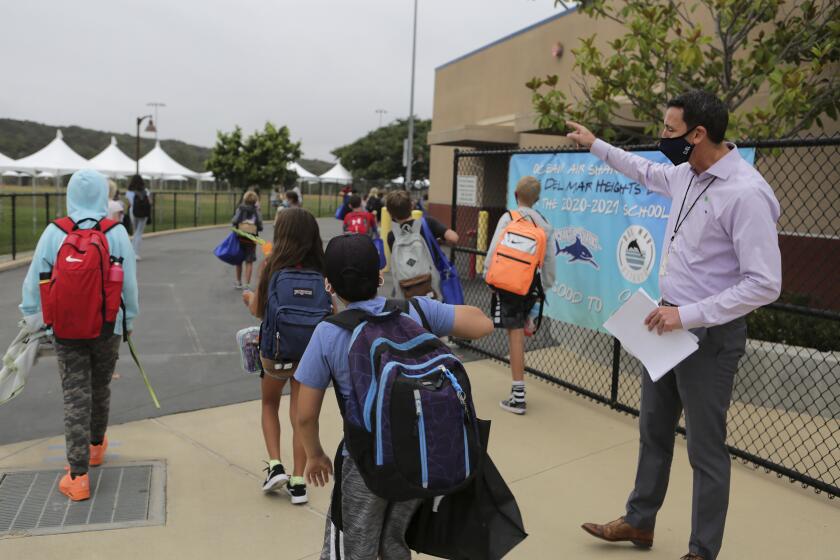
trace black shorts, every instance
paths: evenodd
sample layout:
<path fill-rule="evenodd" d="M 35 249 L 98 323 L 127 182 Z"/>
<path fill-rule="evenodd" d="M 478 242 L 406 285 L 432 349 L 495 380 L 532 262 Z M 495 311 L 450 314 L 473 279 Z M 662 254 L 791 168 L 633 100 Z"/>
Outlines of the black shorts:
<path fill-rule="evenodd" d="M 524 328 L 528 314 L 533 302 L 530 302 L 527 298 L 506 292 L 494 291 L 491 301 L 491 307 L 490 311 L 493 322 L 495 328 L 510 329 L 520 329 Z"/>
<path fill-rule="evenodd" d="M 245 256 L 244 263 L 254 263 L 256 260 L 256 244 L 247 239 L 244 243 L 241 239 L 240 244 L 243 250 Z"/>

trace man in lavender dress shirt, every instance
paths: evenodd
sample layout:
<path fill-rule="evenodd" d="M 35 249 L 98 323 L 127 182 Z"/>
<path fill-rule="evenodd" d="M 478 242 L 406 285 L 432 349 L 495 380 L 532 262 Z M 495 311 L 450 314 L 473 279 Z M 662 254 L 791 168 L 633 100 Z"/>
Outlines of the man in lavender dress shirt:
<path fill-rule="evenodd" d="M 590 149 L 592 153 L 615 169 L 653 191 L 672 199 L 659 274 L 662 304 L 645 319 L 646 326 L 660 333 L 687 328 L 699 337 L 699 349 L 656 383 L 643 374 L 640 414 L 640 450 L 634 489 L 628 498 L 625 516 L 604 525 L 587 523 L 582 526 L 589 534 L 611 542 L 628 541 L 640 547 L 652 547 L 655 520 L 667 492 L 676 428 L 681 412 L 685 411 L 688 454 L 693 471 L 693 498 L 688 560 L 715 560 L 721 547 L 729 498 L 730 458 L 725 446 L 726 417 L 738 362 L 745 352 L 746 334 L 745 314 L 778 298 L 781 287 L 781 261 L 776 226 L 781 207 L 770 187 L 754 167 L 742 159 L 734 144 L 723 141 L 729 114 L 724 104 L 711 93 L 695 89 L 668 102 L 659 149 L 676 165 L 658 164 L 609 145 L 575 122 L 568 125 L 575 130 L 567 136 Z"/>

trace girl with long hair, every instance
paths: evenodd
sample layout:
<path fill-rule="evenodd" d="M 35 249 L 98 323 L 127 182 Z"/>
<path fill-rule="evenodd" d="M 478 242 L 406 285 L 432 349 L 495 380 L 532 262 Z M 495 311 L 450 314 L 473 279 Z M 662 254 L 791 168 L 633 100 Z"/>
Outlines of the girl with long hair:
<path fill-rule="evenodd" d="M 268 303 L 269 288 L 273 276 L 282 269 L 295 268 L 324 273 L 324 252 L 318 224 L 312 213 L 300 208 L 289 208 L 278 213 L 274 228 L 273 249 L 269 257 L 262 262 L 258 276 L 256 294 L 248 290 L 243 292 L 243 300 L 255 317 L 264 319 Z M 262 402 L 261 415 L 263 436 L 269 457 L 266 480 L 263 484 L 263 491 L 272 491 L 287 483 L 286 488 L 294 504 L 306 503 L 308 499 L 303 474 L 306 461 L 305 453 L 297 433 L 293 433 L 292 443 L 293 461 L 292 477 L 288 477 L 281 462 L 279 404 L 286 381 L 290 380 L 291 385 L 290 408 L 289 412 L 292 425 L 296 416 L 299 383 L 292 378 L 297 366 L 279 372 L 264 370 L 260 377 Z"/>

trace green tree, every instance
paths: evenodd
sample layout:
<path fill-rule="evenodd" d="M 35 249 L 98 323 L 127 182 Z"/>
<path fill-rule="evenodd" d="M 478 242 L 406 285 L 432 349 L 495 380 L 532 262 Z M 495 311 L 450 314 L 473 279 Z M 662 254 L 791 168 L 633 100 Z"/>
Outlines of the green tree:
<path fill-rule="evenodd" d="M 389 180 L 405 174 L 405 168 L 402 162 L 403 150 L 403 141 L 408 135 L 408 122 L 404 118 L 372 131 L 353 142 L 331 151 L 355 177 L 371 180 Z M 431 127 L 431 120 L 415 119 L 413 178 L 428 178 L 429 170 L 429 148 L 426 139 Z"/>
<path fill-rule="evenodd" d="M 297 160 L 301 156 L 300 142 L 291 142 L 290 131 L 286 126 L 278 127 L 268 121 L 262 131 L 257 131 L 243 139 L 242 130 L 238 125 L 231 133 L 217 132 L 217 141 L 206 163 L 206 167 L 219 179 L 226 180 L 237 189 L 244 189 L 252 186 L 269 189 L 277 185 L 285 185 L 290 176 L 297 176 L 294 172 L 288 170 L 286 165 Z"/>
<path fill-rule="evenodd" d="M 248 185 L 247 161 L 242 138 L 242 129 L 237 125 L 232 132 L 226 133 L 218 130 L 216 143 L 204 165 L 208 170 L 213 172 L 214 176 L 217 180 L 227 181 L 235 188 L 244 190 Z"/>
<path fill-rule="evenodd" d="M 290 138 L 290 132 L 287 126 L 277 127 L 268 121 L 263 130 L 255 132 L 246 139 L 243 146 L 246 163 L 247 177 L 249 186 L 255 186 L 268 189 L 272 188 L 276 185 L 284 184 L 286 177 L 293 172 L 288 170 L 286 166 L 301 157 L 301 142 L 292 142 Z"/>
<path fill-rule="evenodd" d="M 531 90 L 539 128 L 564 131 L 567 118 L 583 122 L 597 134 L 612 140 L 639 140 L 658 135 L 666 101 L 689 89 L 702 88 L 715 92 L 730 109 L 729 138 L 767 138 L 793 136 L 815 125 L 822 127 L 822 115 L 835 119 L 840 111 L 840 0 L 694 0 L 687 2 L 672 0 L 585 0 L 579 3 L 578 10 L 590 18 L 616 21 L 626 27 L 626 34 L 610 42 L 608 50 L 595 46 L 596 36 L 584 38 L 573 52 L 581 96 L 573 102 L 558 87 L 558 76 L 535 77 L 525 85 Z M 712 29 L 705 29 L 696 22 L 705 10 L 711 15 Z M 743 106 L 758 93 L 766 94 L 766 102 Z M 620 104 L 629 102 L 630 114 Z"/>

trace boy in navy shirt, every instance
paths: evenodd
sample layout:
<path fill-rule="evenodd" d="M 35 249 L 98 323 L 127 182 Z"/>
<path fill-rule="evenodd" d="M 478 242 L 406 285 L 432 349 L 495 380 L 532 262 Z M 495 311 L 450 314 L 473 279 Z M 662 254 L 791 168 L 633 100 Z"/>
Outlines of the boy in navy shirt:
<path fill-rule="evenodd" d="M 322 559 L 369 559 L 379 557 L 385 560 L 410 559 L 410 551 L 405 541 L 405 531 L 421 500 L 389 501 L 375 495 L 368 489 L 351 457 L 342 449 L 343 462 L 340 474 L 340 500 L 334 500 L 327 520 Z M 318 486 L 326 486 L 333 471 L 331 462 L 321 446 L 318 431 L 318 418 L 327 387 L 332 379 L 342 399 L 347 399 L 350 393 L 348 356 L 352 333 L 334 324 L 322 322 L 316 328 L 294 376 L 301 385 L 298 403 L 297 426 L 308 458 L 304 476 L 309 483 Z M 379 268 L 379 256 L 371 239 L 366 236 L 346 234 L 330 241 L 325 252 L 327 291 L 338 296 L 348 308 L 364 310 L 371 314 L 382 313 L 386 300 L 376 294 L 383 281 Z M 492 321 L 478 308 L 470 306 L 453 306 L 425 298 L 417 298 L 432 333 L 438 336 L 452 335 L 460 338 L 477 339 L 493 331 Z M 421 320 L 412 306 L 408 314 L 420 324 Z M 333 516 L 343 520 L 340 532 L 333 523 Z"/>

